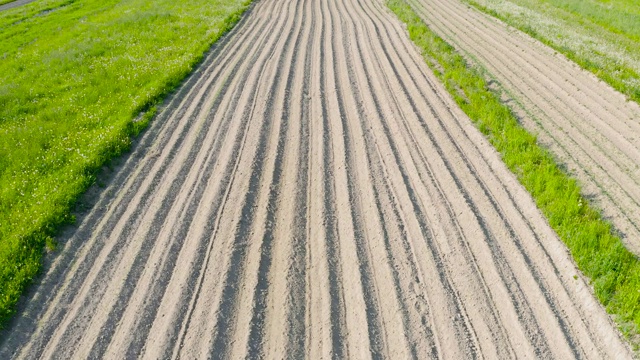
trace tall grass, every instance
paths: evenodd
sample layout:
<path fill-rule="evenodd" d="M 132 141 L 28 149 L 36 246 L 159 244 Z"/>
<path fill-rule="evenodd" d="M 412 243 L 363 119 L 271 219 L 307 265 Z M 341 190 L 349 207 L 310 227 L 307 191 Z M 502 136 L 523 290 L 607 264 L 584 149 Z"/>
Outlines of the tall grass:
<path fill-rule="evenodd" d="M 637 336 L 640 329 L 640 261 L 626 249 L 611 227 L 581 194 L 578 184 L 559 168 L 550 153 L 538 145 L 535 137 L 527 132 L 519 123 L 508 107 L 500 102 L 499 95 L 490 91 L 480 71 L 468 66 L 463 57 L 451 46 L 431 31 L 404 0 L 387 0 L 388 7 L 406 24 L 411 39 L 421 50 L 428 65 L 445 86 L 457 103 L 501 154 L 506 164 L 532 196 L 554 230 L 569 249 L 578 267 L 591 281 L 597 297 L 610 313 L 614 315 L 623 333 L 631 337 Z"/>
<path fill-rule="evenodd" d="M 73 221 L 70 210 L 77 199 L 94 180 L 96 171 L 109 159 L 120 154 L 128 148 L 131 138 L 146 126 L 160 100 L 177 86 L 201 59 L 206 49 L 236 23 L 250 0 L 41 0 L 21 7 L 0 12 L 0 327 L 12 314 L 19 296 L 38 272 L 45 243 L 53 244 L 52 237 L 61 224 Z"/>

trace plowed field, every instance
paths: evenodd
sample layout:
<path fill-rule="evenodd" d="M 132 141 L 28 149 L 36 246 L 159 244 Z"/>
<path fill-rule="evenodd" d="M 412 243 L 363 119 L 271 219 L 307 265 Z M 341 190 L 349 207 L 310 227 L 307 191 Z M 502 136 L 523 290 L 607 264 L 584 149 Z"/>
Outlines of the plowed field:
<path fill-rule="evenodd" d="M 487 358 L 608 358 L 632 356 L 609 318 L 574 265 L 567 250 L 499 156 L 433 76 L 398 21 L 381 1 L 263 0 L 256 3 L 236 28 L 213 49 L 200 68 L 170 101 L 67 241 L 32 293 L 0 346 L 0 358 L 260 358 Z"/>
<path fill-rule="evenodd" d="M 457 0 L 411 0 L 412 4 L 424 21 L 440 35 L 475 62 L 487 69 L 489 73 L 506 91 L 511 106 L 515 109 L 528 130 L 537 134 L 539 138 L 572 173 L 580 182 L 587 196 L 591 198 L 621 233 L 622 239 L 629 250 L 640 257 L 640 108 L 636 102 L 626 100 L 624 96 L 540 42 Z"/>

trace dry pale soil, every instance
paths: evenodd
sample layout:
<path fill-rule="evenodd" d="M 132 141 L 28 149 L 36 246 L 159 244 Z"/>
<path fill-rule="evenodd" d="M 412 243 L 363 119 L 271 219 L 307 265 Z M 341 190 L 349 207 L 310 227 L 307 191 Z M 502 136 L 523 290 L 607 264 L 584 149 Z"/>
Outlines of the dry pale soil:
<path fill-rule="evenodd" d="M 519 116 L 524 126 L 539 138 L 580 182 L 586 195 L 615 226 L 629 250 L 640 256 L 640 106 L 624 96 L 545 45 L 491 17 L 457 0 L 410 0 L 413 6 L 428 25 L 466 56 L 470 62 L 485 68 L 488 74 L 505 93 L 505 100 Z"/>
<path fill-rule="evenodd" d="M 435 358 L 458 359 L 485 358 L 630 358 L 631 352 L 575 267 L 568 252 L 525 191 L 488 142 L 457 107 L 427 67 L 397 19 L 380 0 L 263 0 L 256 2 L 237 27 L 213 49 L 199 69 L 170 100 L 92 207 L 65 239 L 8 330 L 1 334 L 0 358 L 148 358 L 152 359 L 259 358 Z"/>

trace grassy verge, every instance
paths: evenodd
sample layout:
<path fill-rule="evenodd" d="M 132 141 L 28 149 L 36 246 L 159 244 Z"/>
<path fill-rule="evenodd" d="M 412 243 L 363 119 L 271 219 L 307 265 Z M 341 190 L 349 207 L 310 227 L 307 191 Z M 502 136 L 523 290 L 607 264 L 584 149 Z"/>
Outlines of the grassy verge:
<path fill-rule="evenodd" d="M 70 211 L 75 202 L 93 181 L 97 170 L 110 159 L 128 149 L 130 138 L 144 128 L 154 113 L 156 104 L 182 81 L 198 63 L 208 48 L 237 22 L 251 0 L 42 0 L 0 13 L 0 327 L 9 319 L 21 294 L 39 270 L 45 244 L 54 245 L 52 237 L 60 225 L 73 221 Z"/>
<path fill-rule="evenodd" d="M 0 0 L 0 5 L 2 5 L 12 2 L 17 0 Z"/>
<path fill-rule="evenodd" d="M 633 101 L 640 103 L 640 2 L 633 0 L 600 1 L 594 0 L 510 0 L 506 1 L 486 0 L 463 0 L 480 10 L 500 19 L 508 24 L 525 32 L 561 53 L 587 70 L 591 72 Z"/>
<path fill-rule="evenodd" d="M 498 95 L 490 91 L 480 71 L 468 66 L 462 56 L 452 47 L 430 30 L 404 0 L 387 0 L 388 7 L 406 24 L 411 39 L 421 50 L 426 63 L 444 84 L 457 103 L 501 154 L 504 161 L 532 196 L 552 227 L 569 249 L 578 267 L 591 281 L 598 299 L 615 318 L 624 334 L 631 338 L 637 337 L 640 326 L 640 261 L 626 249 L 621 241 L 614 233 L 610 224 L 603 220 L 600 214 L 589 206 L 588 201 L 582 197 L 578 184 L 559 168 L 550 153 L 538 145 L 535 137 L 527 132 L 519 123 L 508 107 L 501 103 Z"/>

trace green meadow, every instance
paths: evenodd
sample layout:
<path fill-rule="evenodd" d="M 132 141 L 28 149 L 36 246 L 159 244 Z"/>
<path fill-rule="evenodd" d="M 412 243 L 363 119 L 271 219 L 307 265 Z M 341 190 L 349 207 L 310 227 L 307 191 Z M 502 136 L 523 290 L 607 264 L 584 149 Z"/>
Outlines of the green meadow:
<path fill-rule="evenodd" d="M 213 43 L 236 23 L 249 4 L 248 0 L 41 0 L 0 13 L 0 326 L 9 319 L 21 294 L 38 272 L 45 249 L 56 247 L 53 238 L 60 225 L 74 221 L 70 211 L 79 197 L 95 180 L 95 173 L 110 159 L 128 149 L 131 137 L 143 130 L 154 113 L 156 105 L 190 73 Z"/>

